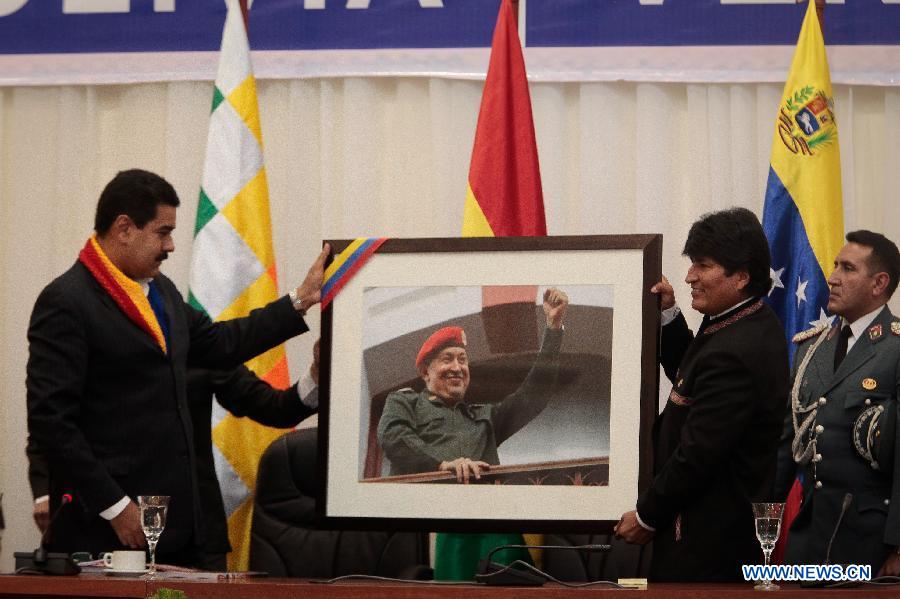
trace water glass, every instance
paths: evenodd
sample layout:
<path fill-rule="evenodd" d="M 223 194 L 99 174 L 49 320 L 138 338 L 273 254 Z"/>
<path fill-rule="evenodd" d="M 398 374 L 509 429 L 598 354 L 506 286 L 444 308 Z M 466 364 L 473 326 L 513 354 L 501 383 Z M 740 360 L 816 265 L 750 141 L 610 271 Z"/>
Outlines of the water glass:
<path fill-rule="evenodd" d="M 137 497 L 140 510 L 142 527 L 148 543 L 151 560 L 148 578 L 152 578 L 156 575 L 155 553 L 157 544 L 166 524 L 167 511 L 170 496 L 150 495 Z"/>
<path fill-rule="evenodd" d="M 784 503 L 753 503 L 752 505 L 755 521 L 756 535 L 764 554 L 765 566 L 769 567 L 771 555 L 780 534 L 781 522 L 785 505 Z M 769 579 L 765 579 L 754 587 L 756 590 L 771 591 L 781 588 Z"/>

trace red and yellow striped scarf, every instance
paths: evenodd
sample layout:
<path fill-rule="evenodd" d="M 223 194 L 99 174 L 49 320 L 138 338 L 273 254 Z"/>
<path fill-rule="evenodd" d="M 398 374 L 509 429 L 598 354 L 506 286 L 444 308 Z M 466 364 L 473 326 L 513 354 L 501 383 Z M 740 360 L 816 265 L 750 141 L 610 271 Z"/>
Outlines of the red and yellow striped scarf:
<path fill-rule="evenodd" d="M 167 352 L 166 341 L 158 320 L 140 284 L 128 277 L 117 268 L 105 254 L 93 235 L 87 242 L 79 255 L 79 260 L 89 271 L 129 319 L 154 338 L 164 353 Z"/>

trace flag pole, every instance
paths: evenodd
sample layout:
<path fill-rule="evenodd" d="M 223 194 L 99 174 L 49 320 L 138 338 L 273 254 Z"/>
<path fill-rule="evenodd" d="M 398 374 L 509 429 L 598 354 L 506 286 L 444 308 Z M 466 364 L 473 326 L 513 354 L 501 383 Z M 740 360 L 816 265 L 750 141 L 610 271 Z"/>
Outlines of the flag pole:
<path fill-rule="evenodd" d="M 249 17 L 248 0 L 239 0 L 239 5 L 242 13 L 245 29 L 249 34 Z M 822 17 L 820 11 L 820 23 Z"/>
<path fill-rule="evenodd" d="M 826 0 L 814 0 L 815 2 L 816 10 L 820 28 L 823 34 L 824 39 L 824 12 L 825 8 Z M 807 0 L 796 0 L 797 3 L 802 3 Z M 515 3 L 519 0 L 514 0 Z"/>

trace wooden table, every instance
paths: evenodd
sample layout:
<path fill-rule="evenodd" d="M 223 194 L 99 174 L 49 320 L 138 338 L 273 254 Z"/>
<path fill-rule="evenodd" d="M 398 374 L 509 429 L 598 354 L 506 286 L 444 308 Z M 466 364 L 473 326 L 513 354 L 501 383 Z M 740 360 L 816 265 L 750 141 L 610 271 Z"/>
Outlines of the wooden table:
<path fill-rule="evenodd" d="M 160 588 L 183 590 L 188 599 L 348 599 L 414 599 L 423 598 L 446 599 L 569 599 L 576 598 L 649 599 L 760 599 L 767 596 L 754 591 L 750 583 L 722 585 L 651 584 L 647 591 L 618 590 L 599 587 L 573 589 L 550 584 L 537 588 L 425 585 L 370 581 L 349 581 L 328 585 L 297 579 L 256 578 L 236 581 L 207 581 L 122 579 L 93 574 L 84 574 L 74 577 L 55 577 L 0 575 L 0 598 L 14 597 L 21 599 L 65 597 L 115 598 L 148 598 Z M 800 589 L 797 585 L 782 584 L 782 589 L 771 599 L 814 599 L 824 593 L 828 599 L 861 599 L 876 593 L 880 596 L 900 596 L 900 587 L 864 587 L 821 590 Z"/>

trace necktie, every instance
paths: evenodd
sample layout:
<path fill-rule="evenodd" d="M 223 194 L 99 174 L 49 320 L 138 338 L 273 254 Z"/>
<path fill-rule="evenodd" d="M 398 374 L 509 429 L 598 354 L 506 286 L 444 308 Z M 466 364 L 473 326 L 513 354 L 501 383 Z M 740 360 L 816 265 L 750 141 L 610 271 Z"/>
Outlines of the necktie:
<path fill-rule="evenodd" d="M 845 324 L 841 329 L 835 353 L 834 362 L 834 370 L 836 371 L 846 355 L 848 345 L 848 341 L 852 333 L 850 326 Z"/>
<path fill-rule="evenodd" d="M 165 311 L 164 302 L 161 293 L 156 285 L 155 281 L 150 281 L 149 286 L 148 298 L 151 308 L 156 316 L 161 329 L 168 345 L 169 341 L 168 319 Z"/>

